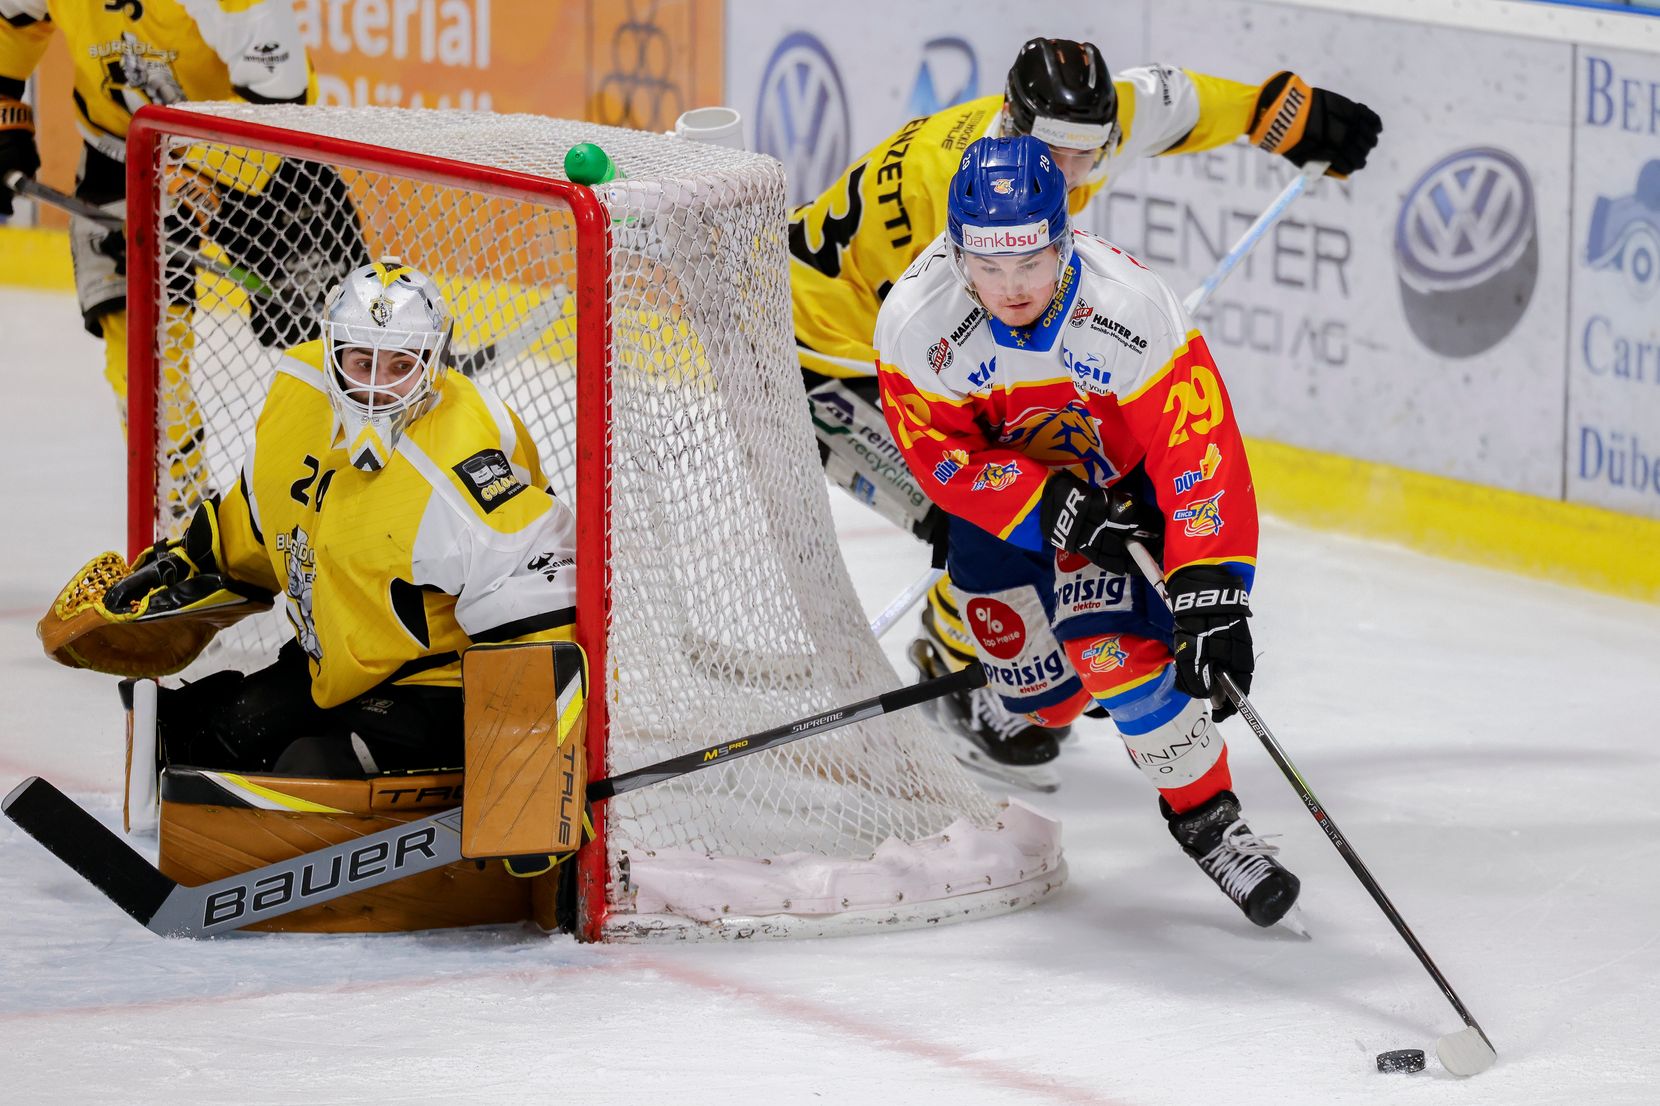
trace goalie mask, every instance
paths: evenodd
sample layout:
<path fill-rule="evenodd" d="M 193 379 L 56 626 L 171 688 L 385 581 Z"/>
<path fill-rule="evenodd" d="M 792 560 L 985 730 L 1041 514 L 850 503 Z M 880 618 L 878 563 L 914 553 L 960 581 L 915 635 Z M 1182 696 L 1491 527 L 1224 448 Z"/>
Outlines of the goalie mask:
<path fill-rule="evenodd" d="M 452 319 L 434 283 L 425 275 L 391 257 L 353 271 L 329 293 L 323 309 L 323 335 L 327 358 L 325 377 L 335 420 L 334 445 L 346 449 L 352 466 L 371 473 L 385 467 L 407 427 L 431 406 L 452 330 Z"/>

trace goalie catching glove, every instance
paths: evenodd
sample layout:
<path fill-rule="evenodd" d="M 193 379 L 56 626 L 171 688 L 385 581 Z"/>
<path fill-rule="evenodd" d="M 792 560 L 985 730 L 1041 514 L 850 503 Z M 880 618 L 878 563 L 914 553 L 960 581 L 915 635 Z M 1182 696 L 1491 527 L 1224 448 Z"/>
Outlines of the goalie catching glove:
<path fill-rule="evenodd" d="M 132 678 L 153 678 L 181 671 L 200 654 L 218 631 L 255 612 L 271 609 L 272 595 L 219 572 L 216 559 L 218 544 L 216 499 L 200 506 L 183 538 L 160 542 L 143 551 L 130 568 L 117 552 L 101 553 L 74 575 L 36 627 L 46 653 L 60 664 Z"/>

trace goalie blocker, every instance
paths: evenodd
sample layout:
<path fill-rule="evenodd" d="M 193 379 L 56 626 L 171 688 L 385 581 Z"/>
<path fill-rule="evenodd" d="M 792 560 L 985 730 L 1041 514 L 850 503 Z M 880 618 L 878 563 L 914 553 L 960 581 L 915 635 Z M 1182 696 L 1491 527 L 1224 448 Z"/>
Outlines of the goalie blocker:
<path fill-rule="evenodd" d="M 142 682 L 123 696 L 129 703 L 129 809 L 135 829 L 147 823 L 134 808 L 159 791 L 160 871 L 178 884 L 197 886 L 302 855 L 323 845 L 341 845 L 460 805 L 460 862 L 387 882 L 379 881 L 399 860 L 385 845 L 261 886 L 227 893 L 213 905 L 226 918 L 361 880 L 366 888 L 246 926 L 273 931 L 353 932 L 399 931 L 533 920 L 544 929 L 568 928 L 562 922 L 559 863 L 586 840 L 585 673 L 581 649 L 570 642 L 475 646 L 463 655 L 465 770 L 371 774 L 355 779 L 228 772 L 173 764 L 161 766 L 156 787 L 153 735 L 154 713 Z"/>

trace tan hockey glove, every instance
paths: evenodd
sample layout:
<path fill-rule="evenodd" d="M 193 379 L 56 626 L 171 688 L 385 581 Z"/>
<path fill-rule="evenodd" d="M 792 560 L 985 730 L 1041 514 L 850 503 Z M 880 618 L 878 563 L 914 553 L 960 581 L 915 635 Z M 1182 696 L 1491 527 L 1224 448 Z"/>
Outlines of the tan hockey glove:
<path fill-rule="evenodd" d="M 272 595 L 220 573 L 216 565 L 217 521 L 212 502 L 200 507 L 184 539 L 159 543 L 143 552 L 131 568 L 117 552 L 99 554 L 73 576 L 36 627 L 46 653 L 61 664 L 127 677 L 155 677 L 175 673 L 190 664 L 221 629 L 272 605 Z"/>

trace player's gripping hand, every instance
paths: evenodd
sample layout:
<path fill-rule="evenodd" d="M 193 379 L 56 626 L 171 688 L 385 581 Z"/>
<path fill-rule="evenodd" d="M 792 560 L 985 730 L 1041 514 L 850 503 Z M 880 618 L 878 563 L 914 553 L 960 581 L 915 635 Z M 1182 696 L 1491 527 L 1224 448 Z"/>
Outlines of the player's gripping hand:
<path fill-rule="evenodd" d="M 1235 710 L 1222 691 L 1220 673 L 1229 675 L 1242 693 L 1248 693 L 1255 665 L 1248 619 L 1250 614 L 1248 593 L 1235 574 L 1216 566 L 1198 565 L 1180 569 L 1166 581 L 1175 628 L 1174 658 L 1177 666 L 1176 687 L 1194 698 L 1211 700 L 1214 721 L 1230 716 Z"/>
<path fill-rule="evenodd" d="M 1300 168 L 1313 159 L 1330 163 L 1326 175 L 1342 179 L 1363 168 L 1382 131 L 1381 119 L 1371 108 L 1330 90 L 1314 88 L 1289 71 L 1283 71 L 1270 78 L 1263 86 L 1247 133 L 1252 144 L 1285 157 Z"/>
<path fill-rule="evenodd" d="M 13 192 L 3 184 L 6 177 L 14 170 L 32 178 L 41 166 L 35 141 L 35 131 L 31 108 L 26 104 L 10 96 L 0 95 L 0 215 L 13 215 Z"/>
<path fill-rule="evenodd" d="M 1145 544 L 1157 544 L 1159 537 L 1156 520 L 1138 499 L 1125 490 L 1097 488 L 1066 471 L 1055 471 L 1047 478 L 1040 502 L 1040 525 L 1049 542 L 1057 548 L 1082 555 L 1101 568 L 1121 575 L 1135 572 L 1134 563 L 1124 544 L 1132 539 Z"/>

